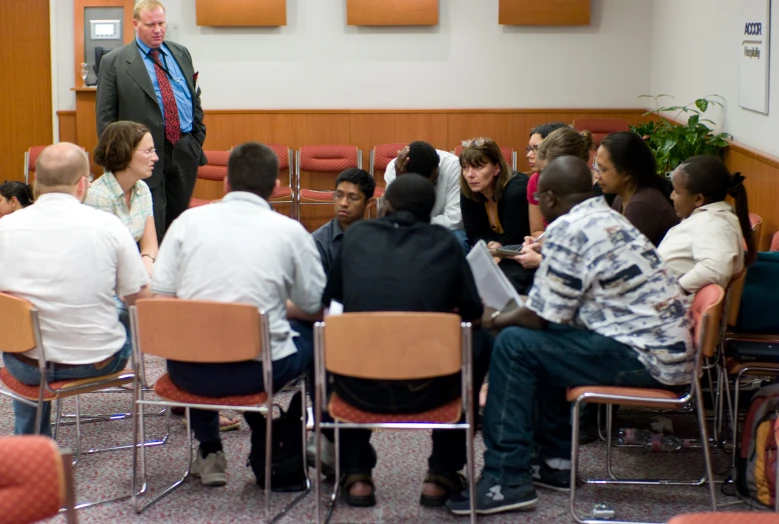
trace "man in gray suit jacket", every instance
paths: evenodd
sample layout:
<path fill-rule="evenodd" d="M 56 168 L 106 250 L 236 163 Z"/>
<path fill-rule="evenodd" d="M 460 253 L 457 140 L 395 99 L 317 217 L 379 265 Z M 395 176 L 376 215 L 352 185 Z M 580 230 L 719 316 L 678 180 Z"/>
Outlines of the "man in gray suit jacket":
<path fill-rule="evenodd" d="M 136 3 L 133 14 L 136 40 L 103 56 L 99 69 L 96 106 L 98 137 L 108 125 L 119 120 L 128 120 L 144 124 L 150 129 L 159 159 L 150 178 L 146 180 L 152 194 L 157 235 L 160 242 L 169 224 L 188 207 L 196 179 L 198 166 L 207 164 L 202 149 L 206 134 L 197 78 L 189 51 L 185 47 L 173 42 L 165 42 L 166 24 L 164 7 L 158 0 L 142 0 Z"/>

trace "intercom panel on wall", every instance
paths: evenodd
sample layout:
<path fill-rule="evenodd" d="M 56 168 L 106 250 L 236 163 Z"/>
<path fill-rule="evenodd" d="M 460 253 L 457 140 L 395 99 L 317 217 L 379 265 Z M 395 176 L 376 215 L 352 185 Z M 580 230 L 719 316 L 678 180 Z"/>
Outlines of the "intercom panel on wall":
<path fill-rule="evenodd" d="M 115 48 L 122 46 L 124 42 L 123 23 L 124 16 L 122 7 L 85 7 L 84 12 L 84 52 L 83 63 L 87 64 L 82 76 L 86 73 L 85 85 L 96 85 L 99 68 L 99 62 L 103 55 Z"/>

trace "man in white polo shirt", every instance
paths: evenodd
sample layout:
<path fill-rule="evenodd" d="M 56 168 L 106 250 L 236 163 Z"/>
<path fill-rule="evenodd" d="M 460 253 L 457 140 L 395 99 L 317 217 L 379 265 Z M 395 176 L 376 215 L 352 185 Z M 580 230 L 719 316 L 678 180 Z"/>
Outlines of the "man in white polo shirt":
<path fill-rule="evenodd" d="M 124 327 L 118 314 L 115 294 L 122 297 L 126 305 L 132 305 L 136 299 L 151 295 L 147 287 L 149 278 L 138 254 L 138 248 L 128 230 L 118 218 L 82 204 L 88 188 L 90 175 L 86 154 L 80 147 L 69 143 L 60 143 L 46 148 L 36 161 L 37 186 L 41 195 L 35 204 L 0 220 L 0 291 L 28 300 L 38 309 L 44 353 L 49 366 L 48 381 L 86 378 L 114 373 L 123 370 L 131 353 L 131 344 L 125 317 Z M 3 354 L 4 363 L 10 373 L 19 381 L 31 385 L 39 385 L 38 350 L 33 350 L 23 354 Z M 36 408 L 14 400 L 15 434 L 34 434 Z M 43 409 L 41 434 L 50 435 L 50 401 Z"/>
<path fill-rule="evenodd" d="M 313 367 L 313 331 L 311 325 L 287 320 L 286 302 L 291 300 L 305 315 L 319 312 L 325 279 L 319 253 L 313 239 L 300 223 L 273 211 L 267 200 L 278 185 L 278 160 L 272 149 L 261 144 L 249 142 L 236 147 L 230 154 L 225 185 L 228 193 L 220 202 L 188 210 L 173 222 L 167 232 L 156 261 L 152 287 L 153 293 L 183 299 L 253 304 L 269 316 L 274 391 Z M 172 361 L 167 363 L 171 380 L 179 387 L 193 394 L 209 397 L 252 394 L 264 391 L 261 361 L 206 364 Z M 192 466 L 192 473 L 208 486 L 220 486 L 226 484 L 226 459 L 222 449 L 217 412 L 191 409 L 191 424 L 200 447 Z M 264 434 L 264 419 L 258 414 L 245 413 L 246 419 L 258 438 Z"/>

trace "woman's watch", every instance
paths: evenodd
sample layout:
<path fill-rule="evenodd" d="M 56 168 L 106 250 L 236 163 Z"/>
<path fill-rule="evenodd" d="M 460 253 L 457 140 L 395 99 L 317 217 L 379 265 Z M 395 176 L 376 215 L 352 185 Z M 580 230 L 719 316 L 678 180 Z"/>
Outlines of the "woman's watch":
<path fill-rule="evenodd" d="M 491 314 L 489 318 L 490 318 L 491 328 L 495 328 L 495 322 L 498 317 L 501 313 L 501 311 L 500 310 L 496 310 Z"/>

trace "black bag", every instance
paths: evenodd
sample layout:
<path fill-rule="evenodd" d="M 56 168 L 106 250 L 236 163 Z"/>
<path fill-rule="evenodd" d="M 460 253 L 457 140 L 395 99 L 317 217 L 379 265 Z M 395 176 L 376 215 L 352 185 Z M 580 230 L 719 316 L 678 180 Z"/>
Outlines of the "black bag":
<path fill-rule="evenodd" d="M 303 468 L 303 439 L 301 426 L 304 415 L 304 410 L 301 393 L 297 392 L 292 399 L 287 412 L 280 408 L 281 416 L 273 421 L 271 480 L 271 490 L 277 492 L 291 492 L 304 491 L 307 486 L 305 472 Z M 247 466 L 251 466 L 259 485 L 265 487 L 265 461 L 266 421 L 264 416 L 259 413 L 246 412 L 244 415 L 252 431 L 251 438 L 251 451 L 248 458 Z"/>

